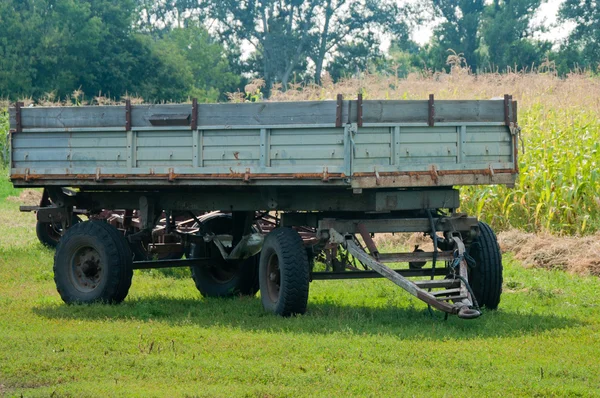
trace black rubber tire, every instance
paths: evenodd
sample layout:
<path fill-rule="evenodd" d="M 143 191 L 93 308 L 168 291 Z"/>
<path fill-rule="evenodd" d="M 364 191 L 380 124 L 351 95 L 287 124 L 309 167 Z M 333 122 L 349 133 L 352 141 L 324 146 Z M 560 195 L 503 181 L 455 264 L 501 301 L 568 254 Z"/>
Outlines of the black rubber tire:
<path fill-rule="evenodd" d="M 471 244 L 469 248 L 469 254 L 475 262 L 474 266 L 469 267 L 469 282 L 479 305 L 493 310 L 498 308 L 500 301 L 502 290 L 503 275 L 502 256 L 495 234 L 488 224 L 479 221 L 479 235 Z"/>
<path fill-rule="evenodd" d="M 203 297 L 217 297 L 254 296 L 258 291 L 258 254 L 245 260 L 233 262 L 226 262 L 213 242 L 201 244 L 193 244 L 188 254 L 189 258 L 198 258 L 209 257 L 214 258 L 214 266 L 198 266 L 190 267 L 193 281 Z M 221 213 L 203 221 L 214 234 L 230 234 L 233 227 L 231 215 Z"/>
<path fill-rule="evenodd" d="M 39 241 L 45 246 L 52 249 L 56 248 L 63 232 L 62 229 L 62 225 L 59 223 L 56 224 L 37 221 L 36 224 L 36 234 Z M 72 221 L 72 226 L 73 226 L 83 221 L 77 216 L 73 214 Z"/>
<path fill-rule="evenodd" d="M 309 291 L 310 269 L 306 250 L 298 232 L 290 228 L 276 228 L 267 235 L 260 255 L 259 278 L 262 305 L 266 311 L 285 317 L 306 312 Z M 279 284 L 272 281 L 269 274 L 276 261 L 277 265 Z M 278 288 L 274 288 L 274 283 Z"/>
<path fill-rule="evenodd" d="M 128 294 L 133 274 L 132 265 L 132 254 L 127 242 L 121 233 L 114 227 L 103 221 L 93 221 L 82 222 L 68 229 L 60 240 L 56 250 L 54 262 L 54 278 L 57 289 L 63 301 L 68 304 L 79 303 L 93 303 L 98 302 L 114 304 L 122 302 Z M 84 288 L 75 275 L 75 262 L 84 250 L 93 252 L 97 255 L 101 270 L 96 284 L 90 288 Z"/>

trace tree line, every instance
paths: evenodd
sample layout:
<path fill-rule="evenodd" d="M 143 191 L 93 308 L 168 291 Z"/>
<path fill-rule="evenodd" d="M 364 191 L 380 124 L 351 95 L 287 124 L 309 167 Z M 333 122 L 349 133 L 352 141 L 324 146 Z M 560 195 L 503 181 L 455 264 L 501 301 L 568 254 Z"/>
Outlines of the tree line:
<path fill-rule="evenodd" d="M 77 90 L 90 97 L 119 98 L 127 94 L 157 101 L 180 101 L 193 97 L 209 102 L 225 99 L 226 93 L 241 90 L 250 79 L 264 79 L 263 93 L 268 96 L 273 87 L 286 89 L 294 84 L 312 82 L 319 84 L 325 74 L 334 80 L 366 71 L 402 75 L 424 69 L 435 71 L 447 70 L 454 63 L 469 67 L 472 72 L 519 70 L 551 65 L 562 75 L 576 68 L 597 71 L 600 63 L 600 9 L 593 1 L 565 0 L 559 12 L 560 21 L 574 21 L 575 27 L 567 39 L 556 46 L 535 36 L 544 28 L 533 26 L 532 19 L 544 0 L 439 0 L 401 4 L 395 0 L 117 0 L 4 0 L 0 4 L 0 98 L 64 99 Z M 432 20 L 439 21 L 428 44 L 420 45 L 410 39 L 415 28 Z M 388 51 L 382 51 L 382 40 L 392 42 Z"/>

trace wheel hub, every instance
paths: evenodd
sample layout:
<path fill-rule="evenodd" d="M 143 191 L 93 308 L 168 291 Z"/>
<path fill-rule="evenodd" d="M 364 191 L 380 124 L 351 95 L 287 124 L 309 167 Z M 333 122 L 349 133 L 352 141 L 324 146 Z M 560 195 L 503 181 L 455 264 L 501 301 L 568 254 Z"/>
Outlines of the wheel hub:
<path fill-rule="evenodd" d="M 71 270 L 71 275 L 74 287 L 83 292 L 90 292 L 96 288 L 102 279 L 103 273 L 103 269 L 101 263 L 101 255 L 93 248 L 87 247 L 79 250 L 74 254 Z"/>
<path fill-rule="evenodd" d="M 272 254 L 268 261 L 267 268 L 268 281 L 267 286 L 267 291 L 270 299 L 274 302 L 278 301 L 279 298 L 280 288 L 281 272 L 280 274 L 279 263 L 278 258 L 276 254 Z"/>

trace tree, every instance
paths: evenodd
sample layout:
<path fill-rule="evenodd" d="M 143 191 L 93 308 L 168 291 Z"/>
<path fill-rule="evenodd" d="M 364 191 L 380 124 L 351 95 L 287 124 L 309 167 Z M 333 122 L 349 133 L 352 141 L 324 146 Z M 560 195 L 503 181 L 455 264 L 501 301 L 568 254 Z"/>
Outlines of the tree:
<path fill-rule="evenodd" d="M 481 31 L 484 43 L 481 54 L 486 60 L 491 69 L 498 68 L 504 70 L 508 67 L 520 69 L 541 64 L 552 45 L 548 42 L 537 41 L 532 38 L 533 34 L 530 24 L 532 17 L 541 4 L 543 0 L 494 0 L 486 9 Z"/>
<path fill-rule="evenodd" d="M 164 27 L 156 36 L 140 31 L 135 27 L 138 20 L 138 4 L 133 0 L 8 0 L 0 3 L 0 97 L 16 98 L 30 96 L 35 99 L 46 96 L 61 100 L 80 88 L 88 97 L 100 94 L 117 98 L 127 93 L 139 95 L 153 101 L 177 101 L 196 96 L 205 101 L 223 100 L 225 91 L 233 91 L 240 80 L 232 73 L 221 44 L 215 42 L 197 23 L 181 28 Z"/>
<path fill-rule="evenodd" d="M 232 72 L 221 45 L 211 38 L 206 29 L 196 24 L 189 24 L 184 28 L 174 28 L 166 32 L 151 45 L 156 64 L 152 69 L 156 70 L 154 76 L 143 84 L 142 95 L 147 98 L 155 98 L 180 101 L 190 97 L 196 97 L 202 102 L 215 102 L 224 98 L 225 92 L 234 91 L 240 81 L 239 77 Z"/>
<path fill-rule="evenodd" d="M 600 2 L 592 0 L 566 0 L 562 5 L 559 11 L 560 18 L 564 21 L 568 21 L 575 22 L 576 25 L 560 52 L 570 57 L 566 62 L 568 68 L 578 67 L 589 68 L 593 70 L 600 70 Z"/>
<path fill-rule="evenodd" d="M 473 70 L 477 70 L 478 66 L 478 58 L 477 53 L 480 43 L 479 31 L 480 23 L 484 8 L 485 0 L 433 0 L 433 15 L 444 20 L 434 31 L 433 39 L 431 44 L 427 49 L 427 57 L 423 60 L 426 64 L 434 69 L 442 69 L 446 67 L 446 61 L 449 49 L 459 53 L 465 58 L 466 62 Z"/>
<path fill-rule="evenodd" d="M 57 97 L 64 97 L 81 86 L 89 95 L 101 91 L 119 95 L 124 88 L 133 87 L 145 78 L 143 71 L 139 70 L 137 60 L 146 57 L 148 49 L 141 46 L 138 39 L 132 32 L 132 23 L 135 18 L 135 3 L 131 0 L 117 2 L 108 0 L 90 1 L 62 0 L 7 0 L 0 4 L 0 54 L 0 90 L 12 98 L 23 96 L 39 97 L 52 91 Z"/>
<path fill-rule="evenodd" d="M 257 72 L 265 81 L 267 94 L 274 83 L 280 83 L 284 90 L 293 75 L 306 78 L 310 67 L 308 60 L 314 65 L 314 80 L 318 83 L 325 67 L 337 52 L 351 48 L 353 43 L 368 47 L 376 55 L 379 45 L 378 34 L 385 30 L 395 36 L 398 31 L 408 36 L 405 20 L 399 11 L 405 10 L 398 6 L 394 0 L 377 1 L 373 0 L 356 1 L 346 0 L 266 0 L 262 1 L 252 0 L 241 1 L 233 0 L 203 0 L 194 4 L 188 0 L 171 0 L 161 4 L 168 10 L 152 11 L 152 6 L 146 5 L 144 15 L 152 15 L 155 20 L 159 15 L 184 14 L 192 18 L 202 18 L 223 41 L 228 50 L 251 46 L 253 53 L 247 64 L 250 68 L 247 73 Z"/>
<path fill-rule="evenodd" d="M 383 56 L 379 48 L 381 33 L 385 32 L 397 41 L 403 43 L 409 39 L 409 14 L 412 7 L 400 8 L 396 2 L 376 1 L 361 2 L 342 0 L 325 0 L 319 2 L 316 8 L 318 18 L 310 32 L 312 46 L 309 56 L 315 65 L 314 82 L 319 84 L 327 56 L 335 56 L 331 66 L 327 68 L 332 76 L 336 76 L 343 72 L 343 65 L 347 65 L 351 74 L 356 67 L 362 68 L 366 67 L 366 59 L 371 57 L 371 64 L 381 63 Z"/>

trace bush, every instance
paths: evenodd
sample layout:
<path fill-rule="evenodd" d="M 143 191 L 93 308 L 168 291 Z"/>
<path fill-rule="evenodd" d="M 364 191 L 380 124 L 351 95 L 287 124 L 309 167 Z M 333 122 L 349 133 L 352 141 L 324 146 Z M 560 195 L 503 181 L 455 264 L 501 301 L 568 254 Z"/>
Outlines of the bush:
<path fill-rule="evenodd" d="M 7 136 L 9 128 L 9 120 L 7 108 L 0 107 L 0 166 L 7 166 L 9 158 Z"/>

